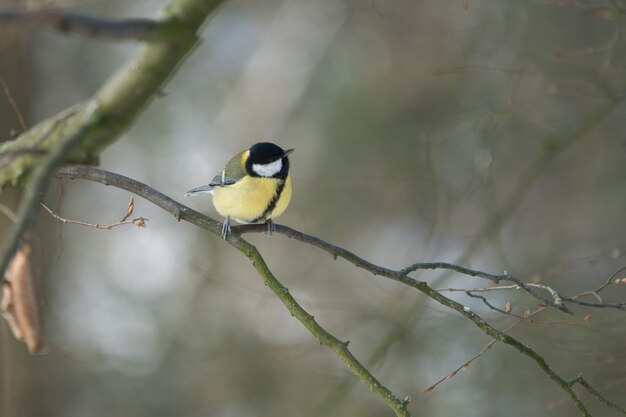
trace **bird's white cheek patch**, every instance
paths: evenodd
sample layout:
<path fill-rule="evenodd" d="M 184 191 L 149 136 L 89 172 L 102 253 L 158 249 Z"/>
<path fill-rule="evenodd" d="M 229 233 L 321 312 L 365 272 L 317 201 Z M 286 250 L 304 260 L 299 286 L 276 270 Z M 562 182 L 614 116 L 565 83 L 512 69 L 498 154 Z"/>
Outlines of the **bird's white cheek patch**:
<path fill-rule="evenodd" d="M 282 159 L 280 159 L 268 164 L 253 164 L 252 168 L 254 172 L 260 176 L 265 177 L 271 177 L 281 171 L 282 167 Z"/>

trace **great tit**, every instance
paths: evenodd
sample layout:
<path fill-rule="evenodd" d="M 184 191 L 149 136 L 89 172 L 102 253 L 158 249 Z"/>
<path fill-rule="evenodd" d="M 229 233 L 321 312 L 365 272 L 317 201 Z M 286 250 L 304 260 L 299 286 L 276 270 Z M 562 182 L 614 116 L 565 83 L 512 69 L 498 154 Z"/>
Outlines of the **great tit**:
<path fill-rule="evenodd" d="M 210 193 L 213 197 L 213 204 L 218 213 L 226 218 L 222 228 L 222 236 L 225 240 L 230 232 L 230 220 L 245 224 L 266 222 L 270 236 L 275 229 L 273 221 L 285 211 L 291 199 L 292 189 L 291 179 L 289 173 L 289 156 L 295 149 L 284 150 L 275 144 L 267 142 L 255 143 L 251 148 L 237 154 L 226 164 L 225 168 L 212 179 L 209 184 L 188 191 L 185 196 L 195 196 L 202 193 Z"/>

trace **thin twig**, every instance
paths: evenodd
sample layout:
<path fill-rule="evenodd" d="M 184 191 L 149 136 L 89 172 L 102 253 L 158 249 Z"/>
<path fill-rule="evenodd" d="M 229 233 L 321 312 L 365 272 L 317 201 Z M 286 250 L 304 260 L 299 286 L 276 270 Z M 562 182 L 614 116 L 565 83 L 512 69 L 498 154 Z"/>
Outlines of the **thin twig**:
<path fill-rule="evenodd" d="M 111 224 L 98 224 L 90 223 L 78 220 L 67 219 L 62 217 L 57 214 L 49 207 L 45 203 L 41 202 L 39 204 L 53 217 L 59 221 L 66 224 L 73 224 L 96 228 L 97 229 L 109 230 L 115 227 L 123 225 L 134 225 L 138 227 L 146 227 L 145 222 L 149 220 L 149 219 L 142 217 L 135 218 L 131 220 L 127 220 L 129 216 L 128 214 L 124 216 L 121 220 Z"/>
<path fill-rule="evenodd" d="M 474 298 L 480 299 L 489 309 L 493 310 L 502 314 L 507 315 L 518 318 L 522 317 L 518 315 L 507 311 L 495 306 L 488 301 L 486 297 L 485 297 L 481 295 L 475 294 L 474 295 L 472 290 L 466 290 L 465 292 L 469 297 Z"/>
<path fill-rule="evenodd" d="M 574 296 L 562 298 L 564 301 L 578 304 L 584 306 L 602 308 L 614 308 L 626 311 L 626 303 L 605 303 L 600 294 L 607 286 L 615 283 L 614 281 L 617 276 L 625 271 L 626 271 L 626 266 L 623 266 L 614 272 L 604 283 L 594 290 L 586 291 Z M 593 296 L 600 301 L 596 303 L 579 300 L 581 297 L 589 295 Z"/>
<path fill-rule="evenodd" d="M 120 40 L 152 40 L 157 38 L 160 32 L 165 26 L 162 22 L 149 19 L 105 19 L 82 15 L 58 8 L 35 10 L 8 10 L 0 11 L 0 26 L 4 30 L 14 30 L 22 32 L 28 32 L 48 28 L 64 33 L 78 34 L 93 38 Z"/>
<path fill-rule="evenodd" d="M 467 73 L 473 72 L 490 73 L 510 74 L 517 75 L 534 75 L 541 76 L 542 74 L 538 72 L 530 71 L 524 69 L 502 68 L 498 68 L 487 66 L 478 65 L 476 66 L 454 67 L 446 68 L 437 68 L 432 71 L 433 75 L 438 76 L 454 74 Z"/>
<path fill-rule="evenodd" d="M 611 275 L 606 282 L 594 290 L 586 291 L 571 297 L 562 297 L 552 288 L 543 284 L 525 283 L 529 287 L 535 287 L 543 289 L 551 293 L 554 297 L 558 297 L 563 302 L 568 302 L 577 304 L 582 306 L 604 308 L 613 308 L 626 311 L 626 303 L 606 303 L 599 294 L 604 288 L 611 284 L 616 284 L 615 279 L 618 275 L 626 270 L 626 266 L 623 266 Z M 442 292 L 469 292 L 473 293 L 480 292 L 488 292 L 506 290 L 514 290 L 521 289 L 520 285 L 502 285 L 490 287 L 469 289 L 463 288 L 441 288 L 436 290 Z M 578 300 L 584 296 L 594 296 L 599 302 L 597 303 L 589 302 Z"/>
<path fill-rule="evenodd" d="M 518 290 L 522 288 L 518 285 L 508 285 L 504 286 L 496 286 L 480 288 L 473 288 L 468 290 L 474 293 L 477 292 L 488 292 L 506 290 Z M 454 288 L 451 287 L 447 288 L 439 288 L 435 290 L 442 292 L 465 292 L 469 289 L 461 288 Z"/>
<path fill-rule="evenodd" d="M 603 308 L 616 309 L 626 311 L 626 302 L 619 303 L 615 303 L 597 302 L 599 303 L 583 301 L 573 298 L 563 298 L 563 302 L 564 301 L 577 304 L 581 306 L 599 308 Z"/>
<path fill-rule="evenodd" d="M 571 298 L 576 299 L 588 295 L 592 295 L 596 297 L 599 301 L 603 301 L 599 293 L 603 291 L 606 287 L 614 283 L 614 279 L 621 273 L 626 271 L 626 266 L 622 266 L 617 270 L 608 278 L 606 282 L 605 282 L 597 288 L 593 290 L 584 292 Z"/>
<path fill-rule="evenodd" d="M 521 286 L 515 285 L 509 285 L 507 286 L 497 286 L 482 288 L 474 288 L 470 289 L 462 288 L 446 288 L 436 289 L 440 292 L 462 292 L 473 298 L 479 298 L 491 309 L 507 315 L 520 318 L 520 316 L 506 311 L 496 307 L 487 301 L 485 297 L 478 295 L 474 293 L 484 293 L 502 290 L 519 290 Z M 577 322 L 573 320 L 547 321 L 541 321 L 531 320 L 532 323 L 539 324 L 571 324 Z M 566 301 L 574 300 L 571 302 L 577 302 L 573 299 L 592 292 L 589 291 L 570 298 L 565 298 Z M 604 307 L 613 307 L 618 308 L 619 304 L 609 304 L 604 304 Z M 587 315 L 580 321 L 585 322 L 589 319 L 590 315 Z M 529 286 L 538 285 L 542 284 L 534 284 L 528 283 Z M 619 270 L 626 269 L 625 267 Z M 617 274 L 613 274 L 612 279 L 615 275 Z"/>
<path fill-rule="evenodd" d="M 8 217 L 11 222 L 16 223 L 18 219 L 16 213 L 7 206 L 1 203 L 0 204 L 0 213 L 4 214 L 7 218 Z"/>
<path fill-rule="evenodd" d="M 497 339 L 493 339 L 485 345 L 480 351 L 468 360 L 454 370 L 445 375 L 445 376 L 433 384 L 421 390 L 422 393 L 427 393 L 433 390 L 440 384 L 445 381 L 450 379 L 460 372 L 461 370 L 466 368 L 473 362 L 489 350 L 496 343 Z M 514 327 L 526 320 L 537 314 L 547 307 L 541 307 L 533 312 L 525 316 L 521 317 L 515 322 L 502 331 L 506 333 Z"/>
<path fill-rule="evenodd" d="M 27 124 L 23 115 L 16 100 L 12 94 L 7 84 L 1 74 L 0 77 L 0 84 L 15 114 L 20 124 L 23 131 L 25 131 L 28 129 Z M 0 23 L 1 25 L 1 20 Z"/>
<path fill-rule="evenodd" d="M 523 280 L 513 275 L 507 273 L 501 274 L 494 274 L 476 270 L 457 265 L 444 262 L 432 262 L 430 263 L 416 263 L 405 268 L 400 271 L 403 275 L 407 275 L 413 271 L 429 269 L 441 269 L 454 271 L 465 275 L 478 277 L 492 281 L 497 284 L 503 281 L 513 282 L 534 297 L 548 305 L 564 312 L 571 313 L 567 307 L 563 305 L 562 298 L 557 291 L 547 286 L 538 284 L 531 285 Z M 532 287 L 534 286 L 543 289 L 550 293 L 552 299 L 547 298 L 539 294 Z"/>
<path fill-rule="evenodd" d="M 60 260 L 63 253 L 63 242 L 62 238 L 63 230 L 61 221 L 56 221 L 56 229 L 57 251 L 57 260 Z M 63 183 L 60 179 L 56 179 L 59 186 L 59 192 L 56 199 L 55 204 L 55 212 L 59 214 L 61 213 L 61 202 L 63 198 L 64 192 L 64 187 Z"/>
<path fill-rule="evenodd" d="M 598 77 L 598 83 L 601 83 L 604 78 L 606 73 L 610 66 L 611 66 L 616 46 L 622 35 L 621 29 L 622 23 L 622 14 L 616 11 L 617 16 L 616 19 L 616 26 L 613 34 L 611 38 L 607 44 L 607 49 L 605 57 L 602 63 Z"/>
<path fill-rule="evenodd" d="M 369 7 L 373 9 L 375 11 L 379 18 L 383 18 L 384 16 L 377 6 L 376 5 L 373 0 L 369 0 Z"/>

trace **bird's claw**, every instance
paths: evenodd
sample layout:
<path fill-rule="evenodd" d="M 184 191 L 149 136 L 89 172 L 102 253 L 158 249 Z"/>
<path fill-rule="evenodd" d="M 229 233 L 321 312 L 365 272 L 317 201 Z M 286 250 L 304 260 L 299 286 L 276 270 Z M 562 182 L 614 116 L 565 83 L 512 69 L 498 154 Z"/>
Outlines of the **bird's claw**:
<path fill-rule="evenodd" d="M 222 231 L 221 232 L 222 238 L 226 240 L 231 231 L 230 224 L 230 220 L 227 216 L 222 227 Z"/>
<path fill-rule="evenodd" d="M 266 221 L 267 229 L 267 233 L 270 235 L 268 236 L 272 236 L 273 232 L 275 232 L 276 228 L 276 226 L 274 222 L 270 219 Z"/>

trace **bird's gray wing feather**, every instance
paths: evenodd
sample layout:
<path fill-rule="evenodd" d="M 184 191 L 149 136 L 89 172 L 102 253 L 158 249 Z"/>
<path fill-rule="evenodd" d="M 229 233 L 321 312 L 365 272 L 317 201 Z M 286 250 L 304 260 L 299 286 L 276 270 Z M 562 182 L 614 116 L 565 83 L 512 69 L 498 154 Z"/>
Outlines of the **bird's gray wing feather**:
<path fill-rule="evenodd" d="M 226 186 L 234 184 L 238 181 L 237 180 L 229 177 L 226 175 L 225 170 L 223 170 L 218 174 L 210 181 L 209 186 L 213 187 L 216 186 Z"/>
<path fill-rule="evenodd" d="M 208 185 L 201 186 L 188 191 L 184 196 L 194 196 L 198 194 L 205 193 L 212 193 L 214 187 L 224 186 L 228 186 L 236 183 L 237 180 L 227 177 L 224 170 L 223 170 L 213 178 Z"/>

